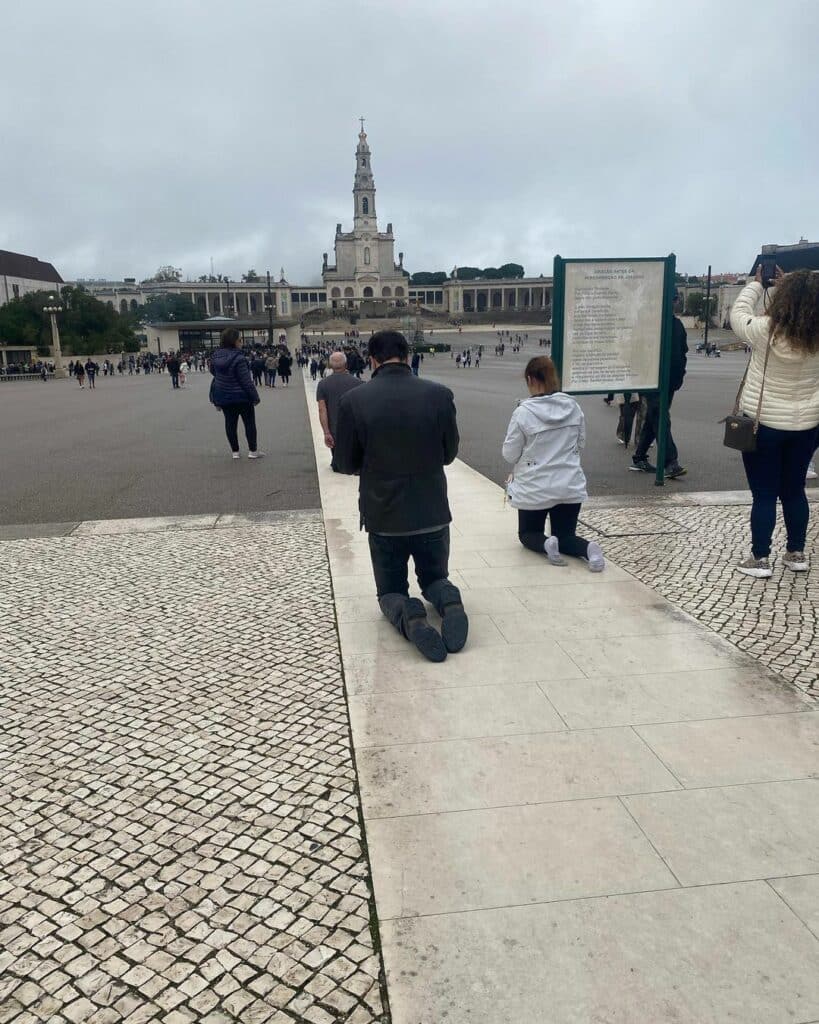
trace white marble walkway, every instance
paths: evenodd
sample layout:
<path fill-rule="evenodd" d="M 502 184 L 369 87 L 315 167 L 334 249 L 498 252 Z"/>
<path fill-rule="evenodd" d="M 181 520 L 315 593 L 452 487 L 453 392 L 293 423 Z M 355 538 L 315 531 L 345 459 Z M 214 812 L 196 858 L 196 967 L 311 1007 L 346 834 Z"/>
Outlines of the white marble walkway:
<path fill-rule="evenodd" d="M 394 1024 L 491 1024 L 616 1022 L 620 1024 L 736 1022 L 807 1024 L 819 1016 L 819 710 L 751 660 L 615 565 L 597 577 L 576 562 L 560 570 L 519 547 L 514 513 L 503 508 L 501 489 L 459 462 L 448 471 L 453 512 L 452 577 L 462 589 L 472 628 L 466 650 L 437 666 L 424 661 L 379 615 L 364 534 L 357 531 L 357 481 L 330 472 L 309 384 L 308 393 L 358 772 Z"/>

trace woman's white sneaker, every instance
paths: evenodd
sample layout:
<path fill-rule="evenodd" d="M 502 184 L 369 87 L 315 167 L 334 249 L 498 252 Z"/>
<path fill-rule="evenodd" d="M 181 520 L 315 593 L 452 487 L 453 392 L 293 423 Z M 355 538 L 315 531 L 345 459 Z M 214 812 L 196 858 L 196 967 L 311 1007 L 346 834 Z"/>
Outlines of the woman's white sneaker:
<path fill-rule="evenodd" d="M 772 572 L 768 558 L 756 559 L 752 557 L 736 566 L 737 570 L 746 575 L 757 578 L 771 578 Z"/>
<path fill-rule="evenodd" d="M 544 547 L 544 551 L 550 564 L 557 566 L 565 566 L 567 563 L 560 554 L 558 538 L 555 536 L 550 536 L 545 540 Z"/>
<path fill-rule="evenodd" d="M 232 459 L 237 460 L 241 458 L 240 452 L 232 452 Z"/>
<path fill-rule="evenodd" d="M 256 451 L 254 452 L 249 452 L 248 457 L 250 459 L 254 459 L 263 458 L 265 455 L 265 453 L 261 451 Z"/>
<path fill-rule="evenodd" d="M 808 571 L 809 565 L 808 561 L 804 553 L 800 551 L 798 552 L 787 552 L 783 557 L 783 565 L 794 572 L 801 572 Z"/>
<path fill-rule="evenodd" d="M 602 572 L 605 567 L 605 559 L 600 545 L 595 542 L 589 542 L 586 557 L 590 571 L 596 573 Z"/>

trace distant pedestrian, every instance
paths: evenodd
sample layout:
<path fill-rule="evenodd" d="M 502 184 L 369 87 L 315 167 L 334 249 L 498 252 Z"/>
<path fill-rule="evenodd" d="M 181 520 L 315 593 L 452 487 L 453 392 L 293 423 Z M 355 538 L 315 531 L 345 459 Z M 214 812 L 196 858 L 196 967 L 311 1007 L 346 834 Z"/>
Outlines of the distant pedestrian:
<path fill-rule="evenodd" d="M 348 357 L 342 352 L 333 352 L 329 358 L 331 375 L 318 382 L 316 396 L 318 404 L 319 419 L 323 430 L 325 445 L 332 451 L 331 468 L 338 472 L 334 453 L 338 416 L 338 409 L 342 396 L 352 389 L 361 386 L 362 382 L 348 372 Z"/>
<path fill-rule="evenodd" d="M 655 473 L 657 468 L 648 461 L 648 452 L 650 447 L 658 438 L 660 431 L 660 395 L 656 391 L 645 396 L 646 406 L 645 418 L 637 441 L 637 445 L 629 469 L 636 472 Z M 672 320 L 671 363 L 669 382 L 668 411 L 670 409 L 674 394 L 682 387 L 686 372 L 688 346 L 686 331 L 680 319 L 675 315 Z M 678 451 L 671 432 L 670 412 L 667 412 L 665 424 L 666 441 L 665 458 L 665 476 L 670 479 L 676 479 L 686 474 L 687 470 L 680 465 Z M 678 302 L 678 297 L 675 293 L 675 307 Z"/>
<path fill-rule="evenodd" d="M 278 369 L 278 356 L 271 354 L 266 357 L 265 362 L 266 386 L 274 388 Z"/>
<path fill-rule="evenodd" d="M 89 358 L 85 365 L 85 369 L 88 381 L 89 389 L 95 389 L 95 380 L 97 372 L 99 368 L 95 362 Z"/>
<path fill-rule="evenodd" d="M 265 361 L 258 352 L 252 358 L 250 362 L 250 366 L 252 374 L 253 383 L 258 387 L 262 387 L 262 380 L 265 369 Z"/>
<path fill-rule="evenodd" d="M 278 361 L 278 374 L 284 388 L 288 388 L 292 371 L 292 364 L 293 360 L 288 350 L 280 354 Z"/>
<path fill-rule="evenodd" d="M 413 352 L 411 360 L 411 366 L 412 372 L 415 377 L 419 376 L 419 371 L 421 360 L 421 356 L 417 350 Z"/>
<path fill-rule="evenodd" d="M 81 361 L 77 360 L 74 367 L 74 373 L 81 389 L 84 389 L 85 377 L 85 369 Z"/>
<path fill-rule="evenodd" d="M 172 389 L 178 389 L 180 386 L 180 370 L 181 366 L 179 358 L 174 353 L 167 361 L 167 368 L 172 381 Z"/>
<path fill-rule="evenodd" d="M 237 328 L 227 328 L 221 332 L 220 347 L 211 355 L 211 372 L 213 376 L 211 387 L 211 400 L 216 407 L 221 409 L 224 415 L 226 436 L 234 459 L 240 459 L 238 435 L 238 420 L 242 420 L 248 445 L 250 459 L 257 459 L 263 454 L 257 450 L 257 430 L 255 416 L 255 407 L 261 400 L 253 382 L 248 361 L 242 351 L 242 335 Z"/>
<path fill-rule="evenodd" d="M 518 512 L 518 536 L 523 547 L 545 556 L 552 565 L 566 565 L 563 555 L 585 559 L 591 572 L 600 572 L 606 567 L 602 550 L 598 544 L 578 536 L 576 529 L 582 502 L 587 499 L 586 480 L 580 461 L 580 453 L 585 445 L 585 419 L 581 408 L 573 398 L 562 392 L 554 364 L 548 356 L 537 356 L 528 361 L 524 375 L 530 397 L 521 402 L 512 416 L 502 448 L 503 458 L 514 467 L 507 488 L 510 503 Z M 550 521 L 550 536 L 545 535 L 546 518 Z"/>
<path fill-rule="evenodd" d="M 179 374 L 179 381 L 180 387 L 184 387 L 186 384 L 187 378 L 190 371 L 190 367 L 187 360 L 183 359 L 180 365 Z"/>

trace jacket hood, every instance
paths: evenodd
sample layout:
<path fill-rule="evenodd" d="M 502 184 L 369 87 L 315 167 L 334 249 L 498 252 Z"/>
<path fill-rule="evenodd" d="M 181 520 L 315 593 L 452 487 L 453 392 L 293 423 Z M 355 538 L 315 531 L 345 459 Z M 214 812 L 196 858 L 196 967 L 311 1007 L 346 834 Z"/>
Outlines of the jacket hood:
<path fill-rule="evenodd" d="M 521 415 L 531 426 L 551 429 L 577 421 L 582 414 L 578 405 L 573 398 L 563 392 L 557 392 L 550 395 L 530 397 L 521 402 L 519 407 Z"/>
<path fill-rule="evenodd" d="M 214 370 L 222 373 L 228 370 L 238 358 L 243 355 L 241 349 L 218 348 L 213 353 L 211 357 L 211 365 Z"/>

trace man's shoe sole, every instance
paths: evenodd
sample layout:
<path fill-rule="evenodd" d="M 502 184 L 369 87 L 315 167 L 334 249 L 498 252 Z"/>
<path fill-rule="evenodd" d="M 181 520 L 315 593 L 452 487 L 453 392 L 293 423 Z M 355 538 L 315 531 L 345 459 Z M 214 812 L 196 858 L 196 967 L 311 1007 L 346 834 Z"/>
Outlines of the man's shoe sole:
<path fill-rule="evenodd" d="M 755 569 L 738 566 L 735 568 L 741 573 L 753 578 L 770 578 L 772 575 L 772 569 Z"/>
<path fill-rule="evenodd" d="M 656 467 L 646 466 L 640 466 L 633 464 L 627 468 L 631 471 L 646 473 L 656 473 Z"/>
<path fill-rule="evenodd" d="M 441 635 L 428 622 L 422 621 L 417 624 L 409 626 L 407 630 L 409 640 L 426 659 L 433 662 L 443 662 L 447 656 L 447 648 Z"/>
<path fill-rule="evenodd" d="M 805 562 L 790 562 L 783 559 L 783 565 L 791 571 L 796 572 L 807 572 L 809 569 L 809 563 Z"/>
<path fill-rule="evenodd" d="M 468 635 L 468 618 L 462 606 L 456 606 L 446 610 L 442 620 L 441 635 L 447 651 L 453 653 L 461 651 L 466 643 Z"/>

